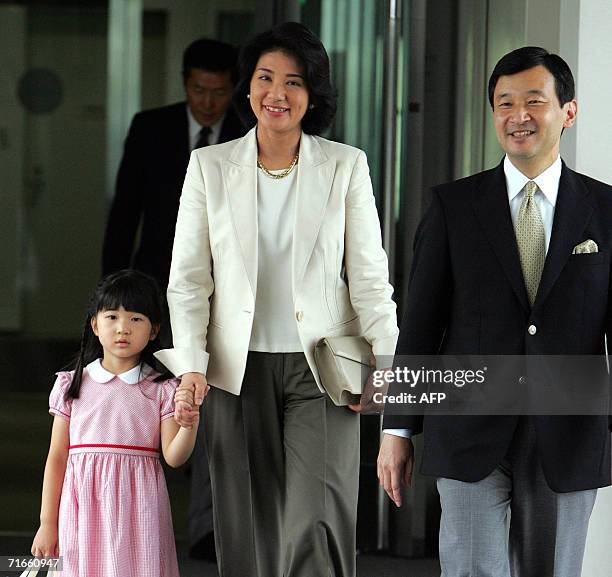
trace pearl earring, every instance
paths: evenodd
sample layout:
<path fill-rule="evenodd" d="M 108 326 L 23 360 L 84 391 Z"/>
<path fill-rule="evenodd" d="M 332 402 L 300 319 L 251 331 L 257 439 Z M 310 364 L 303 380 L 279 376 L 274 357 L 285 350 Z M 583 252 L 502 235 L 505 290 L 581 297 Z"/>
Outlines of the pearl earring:
<path fill-rule="evenodd" d="M 250 94 L 247 94 L 246 97 L 248 99 L 250 99 Z"/>
<path fill-rule="evenodd" d="M 311 110 L 314 109 L 315 105 L 314 104 L 310 104 L 308 108 Z"/>

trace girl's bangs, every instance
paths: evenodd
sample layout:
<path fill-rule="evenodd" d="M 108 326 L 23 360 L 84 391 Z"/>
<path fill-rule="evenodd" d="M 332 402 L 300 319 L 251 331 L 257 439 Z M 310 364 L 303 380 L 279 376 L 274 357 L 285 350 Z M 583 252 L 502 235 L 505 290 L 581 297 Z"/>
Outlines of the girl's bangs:
<path fill-rule="evenodd" d="M 140 286 L 135 286 L 134 281 L 125 283 L 116 282 L 106 288 L 97 303 L 96 314 L 105 310 L 117 310 L 122 307 L 127 311 L 137 312 L 148 317 L 151 322 L 159 322 L 161 311 L 159 311 L 156 301 L 156 295 L 151 294 L 150 287 Z"/>

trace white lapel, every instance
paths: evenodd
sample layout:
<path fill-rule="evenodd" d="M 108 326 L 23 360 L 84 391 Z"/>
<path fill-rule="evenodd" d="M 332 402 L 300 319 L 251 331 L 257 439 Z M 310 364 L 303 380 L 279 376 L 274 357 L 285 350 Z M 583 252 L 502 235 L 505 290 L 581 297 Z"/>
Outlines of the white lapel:
<path fill-rule="evenodd" d="M 293 267 L 292 274 L 293 294 L 294 298 L 301 283 L 309 260 L 313 251 L 323 218 L 334 177 L 336 163 L 334 159 L 328 158 L 315 137 L 302 133 L 299 152 L 296 207 L 292 252 L 292 259 Z"/>
<path fill-rule="evenodd" d="M 252 291 L 255 299 L 257 288 L 257 275 L 258 267 L 257 256 L 258 238 L 257 215 L 257 148 L 255 128 L 253 128 L 238 142 L 228 159 L 223 162 L 223 173 L 225 194 L 230 211 L 236 237 L 240 246 L 245 267 Z"/>

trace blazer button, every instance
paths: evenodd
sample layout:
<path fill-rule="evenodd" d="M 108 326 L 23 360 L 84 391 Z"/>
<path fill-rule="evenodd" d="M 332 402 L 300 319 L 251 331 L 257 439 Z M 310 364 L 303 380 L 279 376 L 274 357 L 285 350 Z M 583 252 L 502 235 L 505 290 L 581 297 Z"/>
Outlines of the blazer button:
<path fill-rule="evenodd" d="M 296 314 L 296 318 L 298 322 L 301 322 L 303 319 L 303 311 L 297 311 Z"/>
<path fill-rule="evenodd" d="M 528 333 L 533 336 L 534 335 L 537 333 L 537 327 L 533 324 L 528 327 Z"/>
<path fill-rule="evenodd" d="M 524 376 L 520 376 L 518 380 L 519 384 L 523 385 L 526 384 L 527 380 L 528 379 Z"/>

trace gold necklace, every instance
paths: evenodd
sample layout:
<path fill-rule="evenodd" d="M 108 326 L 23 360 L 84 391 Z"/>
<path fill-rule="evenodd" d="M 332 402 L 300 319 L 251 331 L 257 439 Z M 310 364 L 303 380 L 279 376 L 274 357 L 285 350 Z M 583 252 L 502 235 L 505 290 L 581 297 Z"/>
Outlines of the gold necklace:
<path fill-rule="evenodd" d="M 298 161 L 299 157 L 299 151 L 294 157 L 289 167 L 278 173 L 275 173 L 266 168 L 258 159 L 257 166 L 267 175 L 271 178 L 276 179 L 280 179 L 285 177 L 289 175 L 295 167 Z"/>

